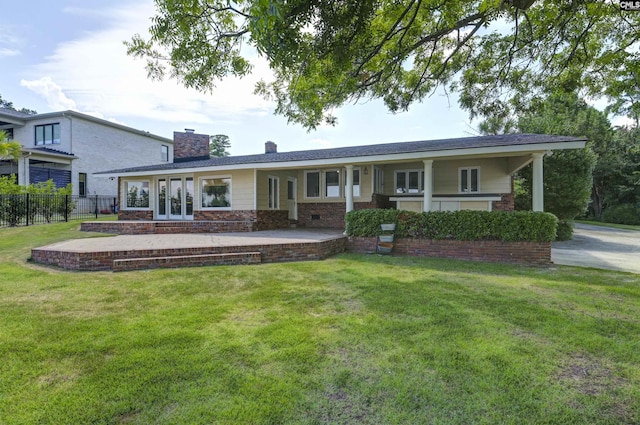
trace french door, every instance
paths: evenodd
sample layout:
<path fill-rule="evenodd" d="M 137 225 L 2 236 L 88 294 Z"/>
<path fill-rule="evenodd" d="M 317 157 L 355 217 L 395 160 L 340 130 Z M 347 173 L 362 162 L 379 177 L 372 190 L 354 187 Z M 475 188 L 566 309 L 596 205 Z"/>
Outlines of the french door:
<path fill-rule="evenodd" d="M 157 179 L 157 219 L 182 220 L 193 220 L 194 184 L 193 177 L 170 177 Z"/>

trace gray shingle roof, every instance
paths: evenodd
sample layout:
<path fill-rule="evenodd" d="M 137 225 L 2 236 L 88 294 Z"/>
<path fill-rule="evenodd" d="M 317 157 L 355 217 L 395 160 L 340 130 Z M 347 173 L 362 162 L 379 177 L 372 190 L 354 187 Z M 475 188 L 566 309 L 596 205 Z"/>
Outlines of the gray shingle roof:
<path fill-rule="evenodd" d="M 31 148 L 32 151 L 38 151 L 46 153 L 49 153 L 60 154 L 72 157 L 75 156 L 71 153 L 55 149 L 44 147 L 34 147 L 36 148 Z"/>
<path fill-rule="evenodd" d="M 22 119 L 30 117 L 30 115 L 25 113 L 5 108 L 0 108 L 0 115 L 5 115 L 10 116 L 16 118 Z"/>
<path fill-rule="evenodd" d="M 477 148 L 528 145 L 564 142 L 586 141 L 585 138 L 552 135 L 530 134 L 507 134 L 501 135 L 480 136 L 434 140 L 416 141 L 336 148 L 238 156 L 234 156 L 176 163 L 168 163 L 157 165 L 121 169 L 98 173 L 101 174 L 175 170 L 187 168 L 203 168 L 221 166 L 305 161 L 373 156 L 381 155 L 456 150 Z"/>

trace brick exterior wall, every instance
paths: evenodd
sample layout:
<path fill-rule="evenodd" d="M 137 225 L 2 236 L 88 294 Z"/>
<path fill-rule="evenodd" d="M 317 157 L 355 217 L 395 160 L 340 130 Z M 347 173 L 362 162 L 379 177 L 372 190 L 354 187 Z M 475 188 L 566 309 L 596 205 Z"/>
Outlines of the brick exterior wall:
<path fill-rule="evenodd" d="M 118 211 L 118 220 L 125 220 L 123 221 L 132 220 L 153 220 L 153 211 L 149 210 L 124 210 L 120 208 Z"/>
<path fill-rule="evenodd" d="M 290 224 L 288 216 L 288 211 L 284 210 L 257 210 L 257 219 L 255 227 L 255 230 L 261 230 L 284 229 L 289 228 Z"/>
<path fill-rule="evenodd" d="M 466 260 L 513 263 L 529 265 L 551 265 L 551 242 L 517 242 L 436 240 L 424 239 L 400 238 L 394 241 L 393 254 L 426 257 L 449 258 Z M 363 253 L 376 251 L 377 238 L 371 237 L 349 237 L 346 249 L 351 252 Z"/>
<path fill-rule="evenodd" d="M 345 204 L 336 202 L 337 203 L 298 203 L 298 220 L 297 224 L 299 227 L 332 228 L 344 228 L 345 224 L 344 220 L 345 212 Z"/>
<path fill-rule="evenodd" d="M 193 132 L 173 132 L 174 148 L 174 162 L 182 162 L 192 160 L 209 159 L 209 135 L 192 133 Z"/>
<path fill-rule="evenodd" d="M 346 213 L 346 204 L 343 202 L 333 202 L 329 203 L 298 203 L 298 217 L 297 226 L 302 227 L 329 228 L 341 229 L 345 227 L 344 217 Z M 387 195 L 373 194 L 371 202 L 354 202 L 354 210 L 376 208 L 390 208 L 392 205 Z M 313 216 L 319 216 L 315 219 Z"/>
<path fill-rule="evenodd" d="M 257 219 L 257 215 L 255 210 L 221 210 L 223 211 L 209 210 L 204 211 L 196 210 L 194 212 L 194 219 L 197 220 L 226 221 L 246 221 L 255 222 Z"/>
<path fill-rule="evenodd" d="M 515 211 L 515 202 L 514 193 L 509 194 L 501 194 L 501 201 L 492 201 L 492 211 Z"/>

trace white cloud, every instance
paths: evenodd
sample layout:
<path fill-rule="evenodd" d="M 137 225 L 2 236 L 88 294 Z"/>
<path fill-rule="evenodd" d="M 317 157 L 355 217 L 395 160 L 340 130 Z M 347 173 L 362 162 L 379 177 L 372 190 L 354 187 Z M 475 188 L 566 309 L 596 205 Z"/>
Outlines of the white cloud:
<path fill-rule="evenodd" d="M 635 127 L 636 123 L 636 121 L 631 118 L 627 116 L 616 116 L 611 122 L 612 126 L 627 127 Z"/>
<path fill-rule="evenodd" d="M 88 33 L 78 39 L 59 44 L 52 55 L 32 70 L 34 81 L 42 81 L 46 76 L 63 88 L 68 101 L 75 102 L 79 111 L 98 111 L 107 116 L 146 118 L 168 122 L 206 124 L 229 121 L 244 120 L 249 116 L 263 116 L 271 110 L 272 104 L 253 94 L 254 83 L 262 76 L 269 77 L 270 73 L 266 61 L 254 60 L 254 74 L 246 79 L 228 78 L 218 85 L 213 94 L 206 94 L 186 89 L 173 78 L 160 82 L 148 80 L 144 62 L 127 56 L 123 41 L 131 38 L 133 34 L 146 31 L 150 23 L 149 19 L 154 13 L 153 3 L 146 0 L 136 5 L 127 5 L 125 9 L 108 11 L 102 15 L 110 20 L 108 29 Z M 84 10 L 70 9 L 66 13 L 81 14 L 88 12 Z M 55 97 L 52 93 L 41 90 L 39 94 Z"/>
<path fill-rule="evenodd" d="M 8 57 L 20 55 L 21 53 L 20 51 L 16 49 L 4 48 L 0 47 L 0 58 L 4 57 Z"/>
<path fill-rule="evenodd" d="M 20 38 L 15 35 L 12 27 L 5 25 L 0 24 L 0 58 L 7 57 L 17 56 L 21 54 L 21 50 L 19 49 L 21 42 Z"/>
<path fill-rule="evenodd" d="M 76 103 L 67 97 L 60 86 L 49 77 L 43 77 L 36 80 L 21 80 L 21 85 L 42 96 L 50 107 L 55 110 L 76 110 Z"/>

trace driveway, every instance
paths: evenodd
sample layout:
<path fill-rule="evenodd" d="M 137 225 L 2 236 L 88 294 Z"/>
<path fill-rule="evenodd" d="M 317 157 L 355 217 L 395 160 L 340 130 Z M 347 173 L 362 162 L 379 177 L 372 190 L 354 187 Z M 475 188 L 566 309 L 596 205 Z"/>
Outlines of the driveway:
<path fill-rule="evenodd" d="M 552 261 L 556 264 L 589 267 L 636 273 L 640 273 L 640 231 L 626 230 L 576 223 L 573 240 L 562 242 L 553 242 L 552 247 Z"/>

